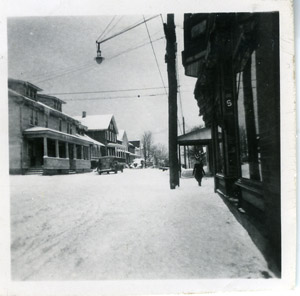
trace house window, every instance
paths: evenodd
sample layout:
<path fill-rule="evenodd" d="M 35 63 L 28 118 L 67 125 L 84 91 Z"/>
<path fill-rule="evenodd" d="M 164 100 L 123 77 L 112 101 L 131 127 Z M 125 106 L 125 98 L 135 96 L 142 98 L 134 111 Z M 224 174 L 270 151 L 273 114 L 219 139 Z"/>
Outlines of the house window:
<path fill-rule="evenodd" d="M 45 127 L 48 128 L 48 117 L 49 116 L 45 115 Z"/>
<path fill-rule="evenodd" d="M 34 123 L 34 111 L 35 110 L 31 109 L 30 118 L 30 124 L 33 125 Z"/>
<path fill-rule="evenodd" d="M 73 130 L 72 124 L 70 124 L 70 134 L 72 134 Z"/>
<path fill-rule="evenodd" d="M 70 134 L 72 133 L 72 126 L 68 121 L 67 126 L 67 133 Z"/>
<path fill-rule="evenodd" d="M 59 119 L 59 131 L 62 131 L 62 121 L 63 120 Z"/>
<path fill-rule="evenodd" d="M 38 125 L 38 111 L 35 111 L 35 119 L 34 124 L 37 125 Z"/>
<path fill-rule="evenodd" d="M 239 138 L 241 171 L 241 175 L 243 178 L 262 181 L 261 174 L 260 151 L 259 136 L 258 111 L 257 104 L 256 70 L 256 62 L 255 51 L 254 51 L 242 72 L 237 74 L 238 107 L 238 116 Z"/>

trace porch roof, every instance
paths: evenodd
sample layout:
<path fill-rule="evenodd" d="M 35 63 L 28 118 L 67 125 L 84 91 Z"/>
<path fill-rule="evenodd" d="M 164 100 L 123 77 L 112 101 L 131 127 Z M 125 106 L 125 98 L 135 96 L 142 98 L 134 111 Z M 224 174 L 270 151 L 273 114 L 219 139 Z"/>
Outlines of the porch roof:
<path fill-rule="evenodd" d="M 85 140 L 93 142 L 95 145 L 101 146 L 105 147 L 106 146 L 102 143 L 93 139 L 86 135 L 81 136 L 83 135 L 78 135 L 79 137 L 85 139 Z"/>
<path fill-rule="evenodd" d="M 93 144 L 93 141 L 92 141 L 81 135 L 75 134 L 77 135 L 73 135 L 65 133 L 59 131 L 44 127 L 40 127 L 36 126 L 36 127 L 29 128 L 23 131 L 23 134 L 28 138 L 37 138 L 46 137 L 52 139 L 59 140 L 76 144 L 84 145 L 88 145 Z"/>
<path fill-rule="evenodd" d="M 211 129 L 209 128 L 201 128 L 203 129 L 196 130 L 177 137 L 177 142 L 178 144 L 183 146 L 186 145 L 207 145 L 210 143 L 211 139 Z"/>
<path fill-rule="evenodd" d="M 126 149 L 126 147 L 124 145 L 115 143 L 109 143 L 108 142 L 107 147 L 114 147 L 119 148 Z"/>

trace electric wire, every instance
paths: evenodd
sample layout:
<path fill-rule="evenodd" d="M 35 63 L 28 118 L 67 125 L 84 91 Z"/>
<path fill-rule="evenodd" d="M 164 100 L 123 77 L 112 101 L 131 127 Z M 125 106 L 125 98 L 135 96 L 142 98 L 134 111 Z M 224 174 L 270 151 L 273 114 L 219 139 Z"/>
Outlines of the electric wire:
<path fill-rule="evenodd" d="M 59 75 L 60 76 L 71 73 L 78 70 L 84 69 L 87 67 L 93 66 L 94 64 L 94 62 L 90 61 L 90 62 L 80 65 L 77 66 L 67 67 L 63 70 L 64 69 L 48 72 L 43 75 L 35 75 L 34 77 L 30 77 L 31 80 L 33 81 L 37 81 L 39 82 L 43 80 L 55 78 Z"/>
<path fill-rule="evenodd" d="M 113 17 L 106 27 L 105 28 L 101 35 L 97 38 L 98 41 L 101 37 L 106 36 L 104 35 L 106 31 L 109 27 L 116 17 L 117 16 L 113 16 Z"/>
<path fill-rule="evenodd" d="M 116 26 L 121 20 L 123 17 L 124 16 L 120 16 L 119 20 L 117 20 L 117 22 L 109 29 L 105 35 L 108 35 Z"/>
<path fill-rule="evenodd" d="M 79 98 L 63 99 L 69 102 L 70 101 L 75 101 L 98 100 L 107 100 L 118 99 L 129 98 L 140 99 L 144 97 L 152 97 L 163 96 L 166 94 L 164 93 L 158 93 L 156 94 L 135 95 L 121 96 L 109 97 L 102 97 L 84 98 Z"/>
<path fill-rule="evenodd" d="M 70 71 L 67 71 L 69 72 L 59 74 L 52 77 L 49 77 L 45 79 L 38 81 L 34 82 L 37 83 L 42 83 L 47 81 L 52 80 L 56 78 L 61 77 L 68 74 L 72 74 L 78 71 L 80 71 L 84 70 L 88 68 L 95 67 L 96 67 L 98 66 L 94 64 L 92 65 L 91 65 L 83 67 Z"/>
<path fill-rule="evenodd" d="M 66 95 L 83 94 L 101 93 L 107 93 L 122 92 L 137 91 L 150 90 L 159 89 L 163 89 L 163 87 L 150 87 L 146 88 L 138 88 L 128 89 L 110 90 L 105 90 L 93 91 L 79 92 L 65 93 L 67 92 L 61 93 L 51 93 L 48 95 Z"/>
<path fill-rule="evenodd" d="M 140 45 L 130 48 L 118 54 L 116 54 L 116 55 L 106 59 L 109 60 L 110 60 L 124 54 L 140 48 L 146 45 L 150 44 L 150 42 L 145 42 L 147 43 L 144 43 Z M 165 39 L 164 35 L 163 37 L 161 37 L 152 41 L 153 42 L 159 41 L 160 40 Z"/>
<path fill-rule="evenodd" d="M 133 29 L 140 25 L 141 25 L 159 16 L 160 15 L 156 15 L 156 16 L 151 17 L 147 19 L 144 18 L 144 21 L 140 22 L 121 31 L 111 36 L 100 41 L 99 42 L 97 38 L 97 40 L 100 44 L 105 42 L 124 33 L 128 32 L 128 31 Z"/>
<path fill-rule="evenodd" d="M 162 86 L 163 85 L 165 90 L 165 94 L 168 95 L 163 79 L 160 69 L 157 58 L 153 45 L 150 34 L 148 28 L 146 21 L 145 24 L 147 32 L 150 42 L 154 56 L 156 63 L 160 76 L 162 82 Z M 145 19 L 144 15 L 143 18 Z"/>

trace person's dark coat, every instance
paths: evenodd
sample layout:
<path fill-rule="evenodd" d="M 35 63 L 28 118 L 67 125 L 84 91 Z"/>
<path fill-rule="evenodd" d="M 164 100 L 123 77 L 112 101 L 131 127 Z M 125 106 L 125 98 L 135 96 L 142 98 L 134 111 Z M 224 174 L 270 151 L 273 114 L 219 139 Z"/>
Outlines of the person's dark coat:
<path fill-rule="evenodd" d="M 203 177 L 205 174 L 205 172 L 203 168 L 203 164 L 201 161 L 200 163 L 196 163 L 194 166 L 193 174 L 196 180 L 198 181 L 199 185 L 201 185 L 201 181 Z"/>

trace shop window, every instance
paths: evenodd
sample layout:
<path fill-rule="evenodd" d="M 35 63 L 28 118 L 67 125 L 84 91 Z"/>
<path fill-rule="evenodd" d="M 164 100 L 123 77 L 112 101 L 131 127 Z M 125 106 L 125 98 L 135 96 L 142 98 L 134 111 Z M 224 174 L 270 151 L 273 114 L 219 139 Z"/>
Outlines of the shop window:
<path fill-rule="evenodd" d="M 258 114 L 257 105 L 256 71 L 256 60 L 255 53 L 254 51 L 242 72 L 238 73 L 236 79 L 238 95 L 238 116 L 239 138 L 240 153 L 241 177 L 248 179 L 261 181 L 261 168 L 260 157 L 259 134 Z"/>
<path fill-rule="evenodd" d="M 224 154 L 223 133 L 223 129 L 219 126 L 217 126 L 217 172 L 220 173 L 224 173 Z"/>

